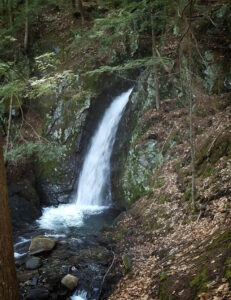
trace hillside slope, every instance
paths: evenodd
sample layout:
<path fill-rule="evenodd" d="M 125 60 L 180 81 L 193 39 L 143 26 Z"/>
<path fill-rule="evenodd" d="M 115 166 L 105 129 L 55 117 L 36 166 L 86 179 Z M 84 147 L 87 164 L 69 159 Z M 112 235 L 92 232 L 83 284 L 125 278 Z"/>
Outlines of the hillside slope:
<path fill-rule="evenodd" d="M 124 273 L 124 277 L 116 287 L 109 299 L 198 299 L 227 299 L 231 297 L 229 286 L 230 278 L 230 258 L 231 236 L 230 228 L 231 222 L 230 207 L 231 191 L 230 187 L 231 177 L 231 145 L 230 126 L 231 110 L 226 101 L 231 98 L 229 93 L 218 97 L 200 96 L 199 100 L 203 97 L 202 106 L 198 105 L 195 110 L 196 137 L 195 135 L 197 173 L 196 180 L 196 199 L 197 211 L 193 214 L 190 199 L 190 186 L 191 182 L 190 169 L 190 149 L 187 137 L 188 109 L 173 109 L 169 112 L 162 110 L 159 114 L 154 110 L 149 110 L 143 117 L 143 123 L 152 120 L 151 124 L 136 143 L 136 147 L 142 147 L 151 136 L 155 135 L 156 145 L 168 157 L 150 178 L 149 184 L 151 188 L 145 196 L 135 202 L 118 223 L 113 233 L 109 232 L 109 236 L 113 235 L 117 257 L 116 265 L 120 266 Z M 131 261 L 131 271 L 126 264 L 126 260 L 122 259 L 124 255 Z M 219 101 L 219 109 L 216 108 Z"/>

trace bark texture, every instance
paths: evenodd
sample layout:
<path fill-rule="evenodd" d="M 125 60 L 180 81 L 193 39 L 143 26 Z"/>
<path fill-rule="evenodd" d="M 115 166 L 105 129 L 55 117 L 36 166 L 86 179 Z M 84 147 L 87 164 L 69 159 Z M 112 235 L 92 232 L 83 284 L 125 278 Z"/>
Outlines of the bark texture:
<path fill-rule="evenodd" d="M 18 289 L 14 259 L 13 247 L 12 232 L 12 228 L 10 215 L 8 203 L 8 199 L 6 179 L 5 169 L 3 157 L 2 146 L 1 139 L 0 142 L 0 300 L 18 300 Z"/>

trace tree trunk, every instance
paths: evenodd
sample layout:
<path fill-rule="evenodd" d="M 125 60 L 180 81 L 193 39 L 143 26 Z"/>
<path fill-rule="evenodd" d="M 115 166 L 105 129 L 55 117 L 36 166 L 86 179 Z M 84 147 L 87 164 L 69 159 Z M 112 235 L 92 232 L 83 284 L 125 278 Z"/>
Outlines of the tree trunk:
<path fill-rule="evenodd" d="M 195 153 L 194 140 L 193 121 L 193 106 L 192 87 L 191 75 L 190 73 L 189 84 L 189 118 L 190 126 L 189 130 L 190 134 L 190 144 L 191 162 L 191 172 L 192 176 L 191 189 L 191 194 L 192 206 L 194 212 L 196 208 L 195 205 Z"/>
<path fill-rule="evenodd" d="M 190 124 L 189 125 L 190 143 L 191 163 L 191 173 L 192 177 L 191 186 L 191 194 L 192 208 L 194 212 L 196 210 L 195 201 L 195 155 L 194 138 L 193 117 L 193 104 L 192 83 L 192 34 L 191 29 L 192 31 L 191 23 L 192 11 L 193 7 L 193 3 L 194 2 L 190 1 L 190 6 L 189 27 L 188 35 L 189 51 L 189 100 L 189 120 Z"/>
<path fill-rule="evenodd" d="M 6 181 L 5 168 L 3 158 L 2 146 L 1 139 L 0 135 L 0 299 L 5 300 L 18 300 L 18 290 L 16 274 L 14 259 L 13 248 L 12 232 L 11 221 L 8 203 L 7 186 Z"/>
<path fill-rule="evenodd" d="M 5 151 L 7 154 L 8 150 L 9 144 L 10 128 L 11 126 L 12 112 L 12 106 L 13 100 L 13 96 L 11 93 L 10 104 L 9 113 L 8 124 L 7 131 L 6 144 Z"/>
<path fill-rule="evenodd" d="M 82 0 L 78 0 L 78 7 L 81 15 L 82 25 L 84 23 L 85 19 L 84 14 L 85 16 L 84 8 L 83 7 Z"/>
<path fill-rule="evenodd" d="M 11 0 L 8 0 L 7 5 L 8 9 L 9 21 L 11 27 L 13 23 L 13 18 L 12 9 Z"/>
<path fill-rule="evenodd" d="M 159 110 L 160 110 L 160 101 L 159 86 L 158 73 L 158 69 L 157 65 L 153 62 L 153 66 L 154 84 L 155 93 L 156 103 L 156 109 Z M 151 12 L 151 17 L 152 35 L 152 54 L 153 60 L 156 56 L 157 58 L 156 45 L 154 29 L 154 22 L 153 15 Z"/>
<path fill-rule="evenodd" d="M 28 8 L 28 0 L 26 0 L 25 3 L 26 16 L 25 21 L 25 27 L 24 42 L 24 50 L 27 51 L 28 45 L 29 28 L 29 23 Z"/>
<path fill-rule="evenodd" d="M 76 8 L 76 0 L 72 0 L 72 9 L 75 10 Z"/>
<path fill-rule="evenodd" d="M 193 119 L 193 104 L 192 83 L 192 34 L 192 26 L 191 22 L 193 5 L 193 1 L 191 0 L 190 2 L 189 29 L 189 50 L 189 127 L 191 155 L 191 161 L 192 181 L 192 188 L 191 192 L 192 204 L 193 211 L 197 210 L 196 209 L 195 198 L 195 179 L 196 175 L 195 168 L 195 153 L 194 140 Z"/>

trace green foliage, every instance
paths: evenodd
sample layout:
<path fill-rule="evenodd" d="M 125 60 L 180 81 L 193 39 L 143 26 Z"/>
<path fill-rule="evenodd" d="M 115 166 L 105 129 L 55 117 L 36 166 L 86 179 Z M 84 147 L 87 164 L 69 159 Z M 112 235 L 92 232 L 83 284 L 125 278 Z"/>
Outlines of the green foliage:
<path fill-rule="evenodd" d="M 12 99 L 13 101 L 13 107 L 18 107 L 21 103 L 21 98 L 24 97 L 25 92 L 27 87 L 26 86 L 26 81 L 22 80 L 24 79 L 24 74 L 20 72 L 13 62 L 3 62 L 5 63 L 0 63 L 0 76 L 2 80 L 1 79 L 0 92 L 0 119 L 2 120 L 4 119 L 4 115 L 8 110 L 9 104 L 9 100 Z"/>
<path fill-rule="evenodd" d="M 98 69 L 96 69 L 92 71 L 87 72 L 87 74 L 93 75 L 97 73 L 110 72 L 118 72 L 132 69 L 136 69 L 142 67 L 149 67 L 154 65 L 152 64 L 171 64 L 171 60 L 169 58 L 165 57 L 144 57 L 146 58 L 131 60 L 126 62 L 120 65 L 114 66 L 103 66 Z"/>
<path fill-rule="evenodd" d="M 53 52 L 47 52 L 42 55 L 35 57 L 35 60 L 37 68 L 42 74 L 47 74 L 50 72 L 55 71 L 57 70 L 56 63 L 57 62 L 56 58 L 56 54 Z"/>
<path fill-rule="evenodd" d="M 60 94 L 62 91 L 64 87 L 70 86 L 75 83 L 76 78 L 73 72 L 68 70 L 66 71 L 61 72 L 63 73 L 56 73 L 52 76 L 45 76 L 41 78 L 34 77 L 29 80 L 30 86 L 30 87 L 27 91 L 27 96 L 32 99 L 37 99 L 42 96 L 56 94 Z"/>
<path fill-rule="evenodd" d="M 22 144 L 16 145 L 8 152 L 5 155 L 5 159 L 9 162 L 16 165 L 16 164 L 25 160 L 33 156 L 39 160 L 41 162 L 46 163 L 54 161 L 60 158 L 65 155 L 66 146 L 62 146 L 56 143 L 44 143 L 40 141 L 35 141 L 37 142 L 27 142 Z"/>

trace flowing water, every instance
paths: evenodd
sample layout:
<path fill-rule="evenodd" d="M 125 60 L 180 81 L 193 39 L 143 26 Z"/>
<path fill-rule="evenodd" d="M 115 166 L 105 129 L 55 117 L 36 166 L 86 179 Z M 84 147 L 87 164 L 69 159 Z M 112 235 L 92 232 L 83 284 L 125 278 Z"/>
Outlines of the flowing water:
<path fill-rule="evenodd" d="M 27 256 L 31 238 L 36 235 L 44 235 L 51 236 L 59 240 L 64 241 L 64 244 L 60 243 L 57 252 L 60 255 L 64 255 L 58 250 L 64 247 L 71 254 L 70 258 L 77 253 L 84 253 L 84 256 L 78 256 L 78 267 L 74 269 L 79 279 L 78 290 L 72 295 L 71 300 L 77 300 L 98 299 L 101 285 L 101 281 L 106 271 L 107 262 L 111 255 L 110 251 L 99 243 L 100 234 L 96 235 L 103 226 L 111 224 L 113 219 L 118 215 L 118 210 L 113 209 L 111 205 L 110 164 L 110 160 L 120 119 L 128 101 L 131 91 L 131 89 L 114 99 L 106 111 L 95 132 L 89 144 L 88 150 L 85 157 L 79 179 L 77 192 L 74 203 L 70 204 L 63 204 L 56 207 L 49 207 L 44 209 L 42 217 L 32 226 L 28 230 L 27 226 L 23 235 L 15 234 L 19 237 L 15 246 L 15 259 L 20 259 Z M 52 261 L 53 265 L 59 264 L 63 268 L 66 263 L 62 261 L 62 257 L 56 256 Z M 95 262 L 92 258 L 91 251 L 93 253 L 99 251 L 100 255 L 104 253 L 102 258 L 98 257 Z M 67 259 L 66 264 L 68 265 L 72 262 Z M 43 272 L 47 273 L 45 264 Z M 71 252 L 73 248 L 75 252 Z"/>
<path fill-rule="evenodd" d="M 86 156 L 80 176 L 76 203 L 77 207 L 83 210 L 90 208 L 97 208 L 105 205 L 107 206 L 111 204 L 110 181 L 110 160 L 117 130 L 119 122 L 121 118 L 123 110 L 128 101 L 131 90 L 129 90 L 115 99 L 106 111 L 102 120 L 96 132 L 91 141 L 89 150 Z"/>
<path fill-rule="evenodd" d="M 110 167 L 110 159 L 112 152 L 119 123 L 120 120 L 132 90 L 132 88 L 114 99 L 106 111 L 98 127 L 91 140 L 83 165 L 80 175 L 75 203 L 71 204 L 60 205 L 57 207 L 49 207 L 44 209 L 42 217 L 38 221 L 40 228 L 52 230 L 56 232 L 64 232 L 70 229 L 83 227 L 83 225 L 89 223 L 89 216 L 100 214 L 111 205 Z"/>

